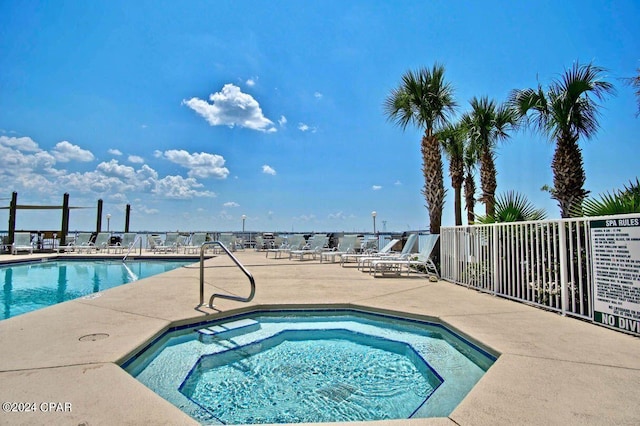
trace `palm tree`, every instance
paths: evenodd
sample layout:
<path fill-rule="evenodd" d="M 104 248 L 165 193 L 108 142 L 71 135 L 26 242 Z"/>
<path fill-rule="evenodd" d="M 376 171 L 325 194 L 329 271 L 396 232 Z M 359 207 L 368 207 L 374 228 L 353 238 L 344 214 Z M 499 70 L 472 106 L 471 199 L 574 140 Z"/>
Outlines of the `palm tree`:
<path fill-rule="evenodd" d="M 477 152 L 480 166 L 480 180 L 482 195 L 480 199 L 485 205 L 487 216 L 493 216 L 495 207 L 495 194 L 497 186 L 495 160 L 495 151 L 498 141 L 508 138 L 508 131 L 512 129 L 516 122 L 516 117 L 512 109 L 505 104 L 499 105 L 485 97 L 479 99 L 475 97 L 470 101 L 471 111 L 463 115 L 462 124 L 466 131 L 471 144 Z"/>
<path fill-rule="evenodd" d="M 392 90 L 384 103 L 385 112 L 388 118 L 404 130 L 410 123 L 425 130 L 420 144 L 423 161 L 423 172 L 425 183 L 423 191 L 430 219 L 430 232 L 437 235 L 440 231 L 445 194 L 443 179 L 443 165 L 440 144 L 435 134 L 440 129 L 448 123 L 449 116 L 453 114 L 456 104 L 453 98 L 453 88 L 444 78 L 445 67 L 436 63 L 431 69 L 423 68 L 416 71 L 407 71 L 402 77 L 402 82 L 398 88 Z"/>
<path fill-rule="evenodd" d="M 466 136 L 459 123 L 457 124 L 449 124 L 435 134 L 442 146 L 444 152 L 449 162 L 449 172 L 451 179 L 451 184 L 454 189 L 454 199 L 455 221 L 456 226 L 462 225 L 462 209 L 461 200 L 462 186 L 465 178 L 464 157 Z"/>
<path fill-rule="evenodd" d="M 601 79 L 605 70 L 592 64 L 582 65 L 577 63 L 570 69 L 565 71 L 561 79 L 553 80 L 546 93 L 540 85 L 535 89 L 514 90 L 510 95 L 509 103 L 515 108 L 520 118 L 540 132 L 545 133 L 552 140 L 556 140 L 556 148 L 552 162 L 553 180 L 552 197 L 558 201 L 562 217 L 566 218 L 579 211 L 583 201 L 588 193 L 583 187 L 586 178 L 583 163 L 581 150 L 578 144 L 579 137 L 591 138 L 599 128 L 598 119 L 599 106 L 595 100 L 602 100 L 609 94 L 614 92 L 613 85 Z"/>
<path fill-rule="evenodd" d="M 475 197 L 476 188 L 475 177 L 475 167 L 478 162 L 478 154 L 476 148 L 473 144 L 468 143 L 465 148 L 464 159 L 464 163 L 465 175 L 464 179 L 465 201 L 465 205 L 467 212 L 467 221 L 469 225 L 473 224 L 475 221 L 475 215 L 474 211 L 476 198 Z"/>
<path fill-rule="evenodd" d="M 617 190 L 612 193 L 607 192 L 600 195 L 599 199 L 586 198 L 581 212 L 585 216 L 601 216 L 622 214 L 629 213 L 640 213 L 640 182 L 636 176 L 636 182 L 630 181 L 628 186 L 625 185 L 623 190 Z"/>
<path fill-rule="evenodd" d="M 477 218 L 478 222 L 483 224 L 494 223 L 500 223 L 522 221 L 542 220 L 546 218 L 546 212 L 542 209 L 535 208 L 525 195 L 512 191 L 510 191 L 497 197 L 495 205 L 495 211 L 494 216 L 481 216 Z"/>
<path fill-rule="evenodd" d="M 635 90 L 635 95 L 637 99 L 638 105 L 638 110 L 636 114 L 636 116 L 640 116 L 640 68 L 636 69 L 637 75 L 634 77 L 622 79 Z"/>

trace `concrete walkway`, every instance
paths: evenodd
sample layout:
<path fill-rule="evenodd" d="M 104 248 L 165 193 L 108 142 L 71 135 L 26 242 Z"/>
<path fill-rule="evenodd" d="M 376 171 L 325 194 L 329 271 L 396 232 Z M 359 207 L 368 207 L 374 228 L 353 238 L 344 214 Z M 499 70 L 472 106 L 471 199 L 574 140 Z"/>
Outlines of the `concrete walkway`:
<path fill-rule="evenodd" d="M 0 424 L 129 425 L 196 424 L 192 419 L 138 382 L 117 365 L 170 325 L 246 309 L 250 306 L 270 307 L 276 305 L 325 305 L 358 306 L 438 318 L 464 334 L 502 354 L 479 383 L 448 418 L 376 422 L 375 425 L 518 425 L 522 424 L 559 425 L 640 424 L 640 339 L 581 321 L 481 293 L 445 282 L 431 282 L 422 277 L 374 278 L 353 268 L 342 268 L 337 264 L 266 258 L 263 252 L 245 251 L 236 255 L 253 274 L 257 283 L 256 297 L 248 304 L 220 299 L 215 302 L 217 310 L 199 307 L 199 268 L 196 264 L 80 299 L 0 321 L 0 402 L 28 403 L 29 412 L 0 412 Z M 206 301 L 214 291 L 247 296 L 249 287 L 246 277 L 225 256 L 206 260 Z M 2 254 L 0 261 L 19 258 Z"/>

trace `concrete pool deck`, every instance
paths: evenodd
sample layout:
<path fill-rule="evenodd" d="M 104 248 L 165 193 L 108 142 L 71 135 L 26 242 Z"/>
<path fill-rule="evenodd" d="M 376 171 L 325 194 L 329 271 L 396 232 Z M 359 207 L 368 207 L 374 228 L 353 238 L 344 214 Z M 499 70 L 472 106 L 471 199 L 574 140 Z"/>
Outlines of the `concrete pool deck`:
<path fill-rule="evenodd" d="M 247 250 L 235 254 L 255 277 L 257 291 L 252 303 L 216 299 L 216 310 L 199 306 L 199 266 L 195 264 L 87 297 L 0 321 L 0 402 L 28 403 L 33 412 L 4 412 L 0 412 L 0 424 L 172 425 L 198 424 L 177 408 L 148 389 L 119 367 L 118 363 L 173 323 L 185 323 L 252 307 L 316 305 L 366 308 L 439 318 L 458 331 L 479 341 L 502 355 L 448 418 L 385 421 L 372 423 L 378 425 L 507 425 L 522 424 L 567 425 L 640 424 L 640 339 L 588 323 L 444 282 L 432 282 L 420 276 L 374 278 L 353 268 L 343 268 L 338 264 L 266 258 L 264 253 Z M 250 292 L 247 278 L 225 255 L 205 261 L 205 304 L 212 293 L 219 292 L 246 296 Z M 0 261 L 41 257 L 37 255 L 0 255 Z"/>

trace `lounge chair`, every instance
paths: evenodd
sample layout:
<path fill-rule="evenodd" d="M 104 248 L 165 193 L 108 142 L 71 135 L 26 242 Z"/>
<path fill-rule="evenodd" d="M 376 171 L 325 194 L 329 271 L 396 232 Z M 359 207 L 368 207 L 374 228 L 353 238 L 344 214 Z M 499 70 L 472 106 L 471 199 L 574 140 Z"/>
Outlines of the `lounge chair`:
<path fill-rule="evenodd" d="M 109 251 L 113 251 L 115 253 L 124 253 L 125 249 L 128 253 L 131 249 L 132 250 L 137 238 L 137 233 L 124 233 L 122 237 L 121 242 L 117 243 L 114 245 L 110 245 L 108 248 Z"/>
<path fill-rule="evenodd" d="M 31 233 L 27 232 L 15 232 L 14 235 L 14 241 L 11 246 L 11 253 L 14 255 L 18 254 L 19 251 L 27 251 L 31 254 L 33 254 L 33 245 L 31 235 Z"/>
<path fill-rule="evenodd" d="M 280 258 L 283 254 L 288 253 L 292 250 L 300 250 L 306 245 L 306 241 L 303 234 L 294 234 L 290 235 L 278 245 L 279 237 L 274 240 L 276 247 L 271 249 L 267 249 L 265 257 L 268 257 L 269 253 L 273 253 L 275 258 Z"/>
<path fill-rule="evenodd" d="M 90 252 L 92 250 L 98 251 L 99 250 L 103 250 L 107 253 L 110 244 L 111 234 L 106 232 L 98 233 L 94 242 L 88 244 L 87 252 Z"/>
<path fill-rule="evenodd" d="M 401 240 L 396 239 L 392 239 L 379 251 L 372 251 L 365 249 L 359 253 L 348 253 L 341 256 L 341 265 L 343 268 L 345 263 L 349 263 L 352 261 L 358 262 L 358 259 L 365 257 L 369 257 L 382 254 L 391 253 L 392 248 Z"/>
<path fill-rule="evenodd" d="M 166 253 L 171 247 L 166 246 L 164 242 L 159 235 L 148 234 L 147 237 L 147 249 L 154 253 Z"/>
<path fill-rule="evenodd" d="M 177 252 L 180 243 L 179 239 L 180 235 L 178 232 L 167 232 L 163 243 L 163 247 L 165 252 Z"/>
<path fill-rule="evenodd" d="M 408 237 L 402 250 L 400 253 L 387 253 L 379 254 L 372 256 L 368 256 L 362 257 L 358 259 L 358 269 L 364 270 L 368 265 L 370 273 L 372 271 L 371 266 L 373 261 L 382 259 L 393 260 L 405 260 L 409 258 L 415 247 L 418 241 L 418 234 L 412 233 Z"/>
<path fill-rule="evenodd" d="M 379 272 L 382 276 L 386 272 L 392 272 L 398 275 L 401 274 L 403 269 L 406 268 L 407 276 L 413 270 L 420 266 L 424 267 L 427 274 L 433 274 L 439 278 L 439 275 L 436 267 L 431 258 L 431 255 L 439 237 L 438 233 L 428 235 L 423 247 L 415 258 L 410 257 L 405 259 L 386 259 L 382 258 L 371 262 L 371 268 L 375 277 Z"/>
<path fill-rule="evenodd" d="M 217 241 L 221 242 L 229 251 L 236 251 L 236 237 L 231 233 L 220 233 L 218 237 Z M 212 246 L 215 253 L 221 252 L 220 247 L 216 246 Z"/>
<path fill-rule="evenodd" d="M 91 246 L 91 241 L 92 233 L 78 233 L 73 242 L 69 243 L 65 248 L 65 252 L 74 252 L 81 253 L 85 249 L 89 250 Z"/>
<path fill-rule="evenodd" d="M 301 249 L 289 251 L 289 259 L 297 258 L 299 260 L 304 260 L 305 256 L 309 256 L 314 260 L 328 245 L 329 237 L 326 235 L 320 234 L 316 234 L 311 236 L 305 245 Z"/>
<path fill-rule="evenodd" d="M 338 247 L 333 250 L 324 251 L 320 253 L 320 262 L 323 262 L 324 259 L 331 260 L 331 262 L 335 262 L 336 257 L 348 254 L 355 253 L 355 248 L 358 241 L 357 235 L 345 235 L 339 239 Z"/>
<path fill-rule="evenodd" d="M 195 233 L 192 235 L 188 244 L 184 246 L 184 254 L 191 253 L 195 253 L 199 254 L 201 249 L 202 244 L 206 243 L 206 238 L 207 234 L 203 232 L 199 233 Z"/>

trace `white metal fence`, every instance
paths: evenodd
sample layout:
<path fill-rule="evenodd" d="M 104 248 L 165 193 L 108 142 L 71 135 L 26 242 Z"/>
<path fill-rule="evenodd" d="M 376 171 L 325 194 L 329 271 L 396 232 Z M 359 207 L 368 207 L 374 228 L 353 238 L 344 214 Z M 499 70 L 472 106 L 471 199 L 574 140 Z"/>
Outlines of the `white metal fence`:
<path fill-rule="evenodd" d="M 441 274 L 443 279 L 503 297 L 547 308 L 561 313 L 591 320 L 593 302 L 591 260 L 590 220 L 610 219 L 611 217 L 583 218 L 451 227 L 441 227 Z"/>

